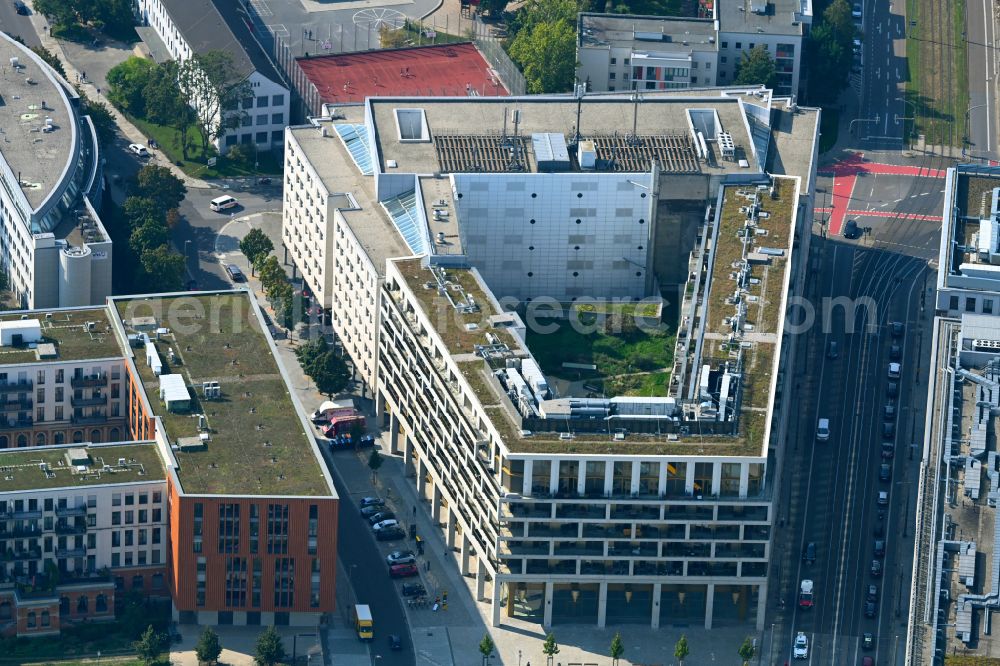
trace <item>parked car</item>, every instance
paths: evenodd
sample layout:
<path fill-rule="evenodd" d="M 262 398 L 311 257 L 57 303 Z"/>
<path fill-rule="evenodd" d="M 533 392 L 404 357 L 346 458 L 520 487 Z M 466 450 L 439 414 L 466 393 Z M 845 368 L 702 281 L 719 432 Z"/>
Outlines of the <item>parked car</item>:
<path fill-rule="evenodd" d="M 893 398 L 898 396 L 898 383 L 890 381 L 887 385 L 887 397 Z"/>
<path fill-rule="evenodd" d="M 396 518 L 394 512 L 388 510 L 384 510 L 377 513 L 373 515 L 368 518 L 370 524 L 374 526 L 380 523 Z"/>
<path fill-rule="evenodd" d="M 854 3 L 852 7 L 852 18 L 857 19 L 861 19 L 863 16 L 862 4 L 858 3 Z"/>
<path fill-rule="evenodd" d="M 382 498 L 375 496 L 365 496 L 367 497 L 362 497 L 358 504 L 362 507 L 377 506 L 384 506 L 385 502 Z"/>
<path fill-rule="evenodd" d="M 869 656 L 864 656 L 862 662 L 862 666 L 875 666 L 875 663 L 873 658 Z"/>
<path fill-rule="evenodd" d="M 390 527 L 394 527 L 398 526 L 398 521 L 394 519 L 387 519 L 376 523 L 372 526 L 375 531 L 380 531 Z"/>
<path fill-rule="evenodd" d="M 372 516 L 382 511 L 382 507 L 378 505 L 368 505 L 370 506 L 365 506 L 360 509 L 360 513 L 363 518 L 368 519 Z"/>
<path fill-rule="evenodd" d="M 856 220 L 850 218 L 846 223 L 842 232 L 843 236 L 848 239 L 859 239 L 862 234 L 861 230 Z"/>
<path fill-rule="evenodd" d="M 389 566 L 389 576 L 392 578 L 399 578 L 414 577 L 419 575 L 419 571 L 415 564 L 411 563 L 407 564 L 400 564 Z"/>
<path fill-rule="evenodd" d="M 380 530 L 375 532 L 375 537 L 377 541 L 394 541 L 406 538 L 405 531 L 400 527 L 396 526 Z"/>
<path fill-rule="evenodd" d="M 883 482 L 888 482 L 891 478 L 891 465 L 888 463 L 883 463 L 880 465 L 879 476 L 879 480 Z"/>
<path fill-rule="evenodd" d="M 808 659 L 808 648 L 809 650 L 808 639 L 804 632 L 798 632 L 793 645 L 793 659 Z"/>
<path fill-rule="evenodd" d="M 866 601 L 877 602 L 878 600 L 878 586 L 875 584 L 868 584 L 866 592 Z"/>
<path fill-rule="evenodd" d="M 873 577 L 880 577 L 882 574 L 882 565 L 880 560 L 873 559 L 871 563 L 870 572 Z"/>
<path fill-rule="evenodd" d="M 874 543 L 873 552 L 876 557 L 884 557 L 886 550 L 886 544 L 884 540 L 880 539 L 876 539 Z"/>
<path fill-rule="evenodd" d="M 891 379 L 899 379 L 901 374 L 901 364 L 897 362 L 890 362 L 888 368 L 888 377 Z"/>
<path fill-rule="evenodd" d="M 880 506 L 884 506 L 888 505 L 889 501 L 888 497 L 889 497 L 888 491 L 879 491 L 877 498 L 877 504 Z"/>
<path fill-rule="evenodd" d="M 149 153 L 146 147 L 140 144 L 136 143 L 130 143 L 128 146 L 128 150 L 136 155 L 140 157 L 149 157 Z"/>
<path fill-rule="evenodd" d="M 895 404 L 890 400 L 883 408 L 883 417 L 885 421 L 894 421 L 896 416 L 896 408 Z"/>
<path fill-rule="evenodd" d="M 882 427 L 882 435 L 884 439 L 892 439 L 895 434 L 895 423 L 891 421 L 887 422 L 883 422 Z"/>
<path fill-rule="evenodd" d="M 408 550 L 402 551 L 397 550 L 392 552 L 385 558 L 388 565 L 415 563 L 416 561 L 416 556 L 413 552 Z"/>
<path fill-rule="evenodd" d="M 867 650 L 871 650 L 874 645 L 874 638 L 872 632 L 867 632 L 863 634 L 862 645 L 862 649 Z"/>
<path fill-rule="evenodd" d="M 404 583 L 401 590 L 402 596 L 406 597 L 415 596 L 425 596 L 427 593 L 426 588 L 420 583 Z"/>
<path fill-rule="evenodd" d="M 882 452 L 881 454 L 883 459 L 889 459 L 893 458 L 894 454 L 895 445 L 891 442 L 882 442 Z"/>
<path fill-rule="evenodd" d="M 891 360 L 897 361 L 901 359 L 902 353 L 902 347 L 898 344 L 890 344 L 889 351 L 889 355 Z"/>
<path fill-rule="evenodd" d="M 13 4 L 15 11 L 18 15 L 28 15 L 28 9 L 24 2 L 20 0 L 14 0 Z"/>
<path fill-rule="evenodd" d="M 864 615 L 869 618 L 874 618 L 877 613 L 877 604 L 874 602 L 866 601 L 864 605 Z"/>
<path fill-rule="evenodd" d="M 226 264 L 226 271 L 230 278 L 235 282 L 245 282 L 246 280 L 245 276 L 240 268 L 234 264 Z"/>

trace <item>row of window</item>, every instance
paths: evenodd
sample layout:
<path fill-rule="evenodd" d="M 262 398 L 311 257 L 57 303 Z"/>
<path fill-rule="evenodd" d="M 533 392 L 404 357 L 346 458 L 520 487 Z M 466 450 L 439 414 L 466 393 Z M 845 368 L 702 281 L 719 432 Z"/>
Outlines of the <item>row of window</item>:
<path fill-rule="evenodd" d="M 137 544 L 141 546 L 147 545 L 151 542 L 154 546 L 160 544 L 162 540 L 160 527 L 155 527 L 150 529 L 142 528 L 135 530 L 130 529 L 126 530 L 116 530 L 112 531 L 112 547 L 120 547 L 124 544 L 126 548 Z M 95 536 L 91 534 L 87 537 Z"/>
<path fill-rule="evenodd" d="M 249 579 L 249 607 L 256 608 L 261 607 L 263 568 L 263 561 L 259 558 L 252 558 L 252 565 L 247 558 L 237 557 L 227 557 L 225 562 L 226 572 L 224 605 L 228 607 L 235 608 L 247 607 Z M 292 608 L 295 604 L 294 588 L 295 578 L 295 560 L 291 558 L 276 558 L 274 562 L 273 605 L 277 608 Z M 206 580 L 207 576 L 207 558 L 198 556 L 196 572 L 196 605 L 203 608 L 206 604 L 207 598 Z M 317 608 L 320 604 L 320 562 L 318 558 L 312 558 L 311 565 L 310 607 Z M 251 573 L 248 577 L 248 564 Z"/>
<path fill-rule="evenodd" d="M 162 522 L 162 510 L 159 508 L 153 508 L 151 514 L 149 510 L 143 509 L 138 510 L 137 517 L 135 510 L 115 511 L 112 512 L 112 525 L 126 525 L 138 523 L 143 524 L 151 522 L 155 524 Z M 152 517 L 151 521 L 148 519 Z"/>
<path fill-rule="evenodd" d="M 288 554 L 290 528 L 289 521 L 289 506 L 284 504 L 267 504 L 265 521 L 266 552 L 270 554 Z M 219 510 L 218 535 L 218 553 L 239 553 L 242 521 L 241 505 L 233 503 L 223 503 L 218 505 Z M 247 531 L 250 553 L 259 553 L 260 527 L 260 507 L 256 504 L 250 504 L 247 519 Z M 192 527 L 192 544 L 193 552 L 202 552 L 203 545 L 204 507 L 203 503 L 195 503 Z M 308 552 L 316 555 L 318 527 L 318 505 L 309 505 L 309 515 Z"/>
<path fill-rule="evenodd" d="M 112 553 L 111 558 L 111 567 L 117 567 L 122 566 L 126 567 L 135 566 L 144 566 L 149 564 L 156 565 L 161 563 L 161 553 L 160 549 L 153 549 L 149 551 L 141 550 L 134 553 L 130 550 L 123 553 Z"/>
<path fill-rule="evenodd" d="M 964 312 L 977 313 L 977 298 L 973 297 L 965 297 Z M 980 312 L 984 314 L 993 314 L 994 310 L 994 300 L 990 298 L 982 298 L 982 308 Z M 960 307 L 960 297 L 956 295 L 949 296 L 949 311 L 958 311 Z"/>
<path fill-rule="evenodd" d="M 254 143 L 261 144 L 269 143 L 267 130 L 254 133 L 244 133 L 237 136 L 236 134 L 227 134 L 225 138 L 225 146 L 234 146 L 238 142 L 242 144 L 250 144 Z M 284 134 L 283 130 L 270 131 L 270 143 L 275 144 L 279 144 L 283 142 Z"/>
<path fill-rule="evenodd" d="M 242 101 L 242 109 L 261 108 L 267 108 L 269 100 L 271 106 L 279 107 L 284 105 L 284 94 L 276 94 L 271 96 L 264 95 L 253 98 L 247 98 Z"/>
<path fill-rule="evenodd" d="M 47 446 L 48 435 L 44 432 L 36 432 L 34 439 L 34 446 Z M 17 448 L 23 448 L 29 446 L 29 440 L 27 434 L 21 433 L 16 436 L 15 442 Z M 52 444 L 59 445 L 66 443 L 66 432 L 59 431 L 52 434 Z M 102 431 L 98 429 L 90 430 L 89 443 L 99 443 L 103 441 Z M 115 426 L 109 430 L 108 442 L 114 442 L 120 441 L 120 430 Z M 83 443 L 86 433 L 82 430 L 74 430 L 72 434 L 72 443 Z M 11 444 L 10 438 L 6 435 L 0 435 L 0 449 L 10 448 Z M 63 420 L 63 407 L 57 406 L 55 410 L 55 421 Z M 120 416 L 118 403 L 112 405 L 111 416 L 116 417 Z M 44 421 L 43 407 L 38 409 L 36 422 L 40 423 Z M 31 427 L 31 422 L 27 417 L 21 418 L 19 415 L 19 420 L 24 422 L 25 427 Z M 84 416 L 81 409 L 77 408 L 74 412 L 74 417 L 80 417 Z"/>

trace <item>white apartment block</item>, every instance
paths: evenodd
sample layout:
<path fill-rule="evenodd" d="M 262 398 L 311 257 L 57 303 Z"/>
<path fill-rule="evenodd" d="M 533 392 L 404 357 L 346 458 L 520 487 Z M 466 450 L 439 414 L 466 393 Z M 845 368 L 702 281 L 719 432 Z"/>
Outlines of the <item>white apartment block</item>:
<path fill-rule="evenodd" d="M 458 549 L 462 573 L 475 575 L 477 596 L 492 603 L 494 625 L 515 616 L 543 623 L 676 623 L 763 626 L 775 496 L 789 397 L 780 363 L 793 354 L 794 342 L 785 345 L 781 322 L 762 315 L 765 302 L 782 312 L 787 295 L 801 285 L 811 211 L 818 113 L 772 106 L 769 91 L 706 94 L 551 98 L 374 99 L 288 130 L 282 239 L 295 265 L 330 316 L 335 330 L 388 422 L 392 452 L 400 451 L 452 548 Z M 596 399 L 551 394 L 529 347 L 520 308 L 540 298 L 567 304 L 588 297 L 648 298 L 658 294 L 652 245 L 662 213 L 675 200 L 704 202 L 707 216 L 698 236 L 715 240 L 690 256 L 679 349 L 669 395 Z M 731 266 L 714 267 L 715 248 L 728 244 L 725 254 L 745 253 L 748 276 L 735 302 Z M 743 224 L 764 228 L 769 260 L 741 241 Z M 771 150 L 794 178 L 770 178 L 761 167 Z M 742 397 L 736 366 L 747 383 L 759 377 L 768 390 Z M 756 335 L 739 344 L 719 343 L 746 330 L 732 319 L 753 324 Z M 695 454 L 686 441 L 696 427 L 707 444 Z M 779 115 L 783 131 L 772 136 L 769 123 Z"/>
<path fill-rule="evenodd" d="M 4 34 L 0 36 L 0 60 L 5 63 L 0 108 L 0 126 L 5 128 L 0 160 L 0 267 L 9 279 L 9 289 L 24 307 L 69 307 L 101 303 L 111 292 L 112 244 L 95 210 L 100 207 L 103 193 L 102 161 L 95 131 L 89 117 L 81 115 L 79 97 L 75 90 L 31 50 Z"/>
<path fill-rule="evenodd" d="M 290 92 L 273 62 L 254 37 L 234 3 L 205 0 L 137 0 L 142 22 L 155 30 L 156 35 L 171 58 L 181 62 L 197 53 L 223 51 L 230 54 L 235 69 L 250 85 L 251 96 L 239 102 L 243 120 L 239 127 L 227 130 L 214 144 L 222 155 L 235 144 L 252 145 L 259 151 L 282 147 L 284 140 L 284 128 L 290 123 Z M 153 54 L 161 49 L 153 48 Z"/>
<path fill-rule="evenodd" d="M 936 311 L 951 317 L 957 317 L 964 313 L 1000 315 L 1000 210 L 1000 168 L 967 164 L 947 169 L 936 290 Z"/>
<path fill-rule="evenodd" d="M 704 18 L 667 17 L 581 13 L 578 18 L 577 80 L 593 91 L 654 90 L 732 85 L 742 56 L 756 46 L 764 46 L 774 60 L 777 72 L 776 95 L 797 95 L 800 80 L 803 42 L 812 20 L 812 0 L 781 0 L 765 1 L 721 0 L 716 3 L 713 16 Z"/>

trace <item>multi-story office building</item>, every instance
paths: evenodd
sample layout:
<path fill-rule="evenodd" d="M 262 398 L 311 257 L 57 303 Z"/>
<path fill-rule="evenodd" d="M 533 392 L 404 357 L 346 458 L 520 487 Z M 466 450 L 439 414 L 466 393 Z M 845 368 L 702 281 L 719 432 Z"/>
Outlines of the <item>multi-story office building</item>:
<path fill-rule="evenodd" d="M 782 457 L 788 396 L 778 364 L 794 355 L 794 339 L 783 336 L 783 304 L 805 277 L 798 258 L 807 256 L 819 113 L 773 102 L 769 91 L 737 95 L 715 91 L 688 97 L 657 92 L 638 100 L 620 97 L 475 99 L 375 98 L 288 131 L 283 235 L 289 254 L 332 317 L 334 329 L 363 374 L 389 424 L 391 448 L 402 455 L 466 573 L 476 573 L 478 597 L 492 601 L 494 624 L 507 615 L 552 622 L 745 622 L 758 627 L 763 622 L 778 464 Z M 675 365 L 666 395 L 602 398 L 553 393 L 527 341 L 528 308 L 542 300 L 567 306 L 586 298 L 653 299 L 674 279 L 684 296 Z M 672 206 L 699 205 L 698 225 L 681 230 L 670 223 Z M 763 164 L 778 165 L 789 177 L 764 175 Z M 697 239 L 686 252 L 681 236 Z"/>
<path fill-rule="evenodd" d="M 290 123 L 290 93 L 277 67 L 255 37 L 242 7 L 234 0 L 136 0 L 141 21 L 155 32 L 142 31 L 143 38 L 155 42 L 151 46 L 152 54 L 167 53 L 173 60 L 182 61 L 195 55 L 213 51 L 221 51 L 229 54 L 235 73 L 249 84 L 250 95 L 240 102 L 239 113 L 242 119 L 238 127 L 227 128 L 212 142 L 222 154 L 237 143 L 252 146 L 261 151 L 283 146 L 284 128 Z"/>
<path fill-rule="evenodd" d="M 942 227 L 939 255 L 939 270 L 937 274 L 936 309 L 951 316 L 958 316 L 963 313 L 1000 314 L 1000 215 L 1000 173 L 995 168 L 975 165 L 960 165 L 947 170 L 945 183 Z"/>
<path fill-rule="evenodd" d="M 0 317 L 0 391 L 8 397 L 0 406 L 10 415 L 0 426 L 0 461 L 8 480 L 0 489 L 0 546 L 8 555 L 0 565 L 0 631 L 26 635 L 57 632 L 65 623 L 113 616 L 115 594 L 129 588 L 170 598 L 178 621 L 219 624 L 312 624 L 334 607 L 337 498 L 301 407 L 291 395 L 288 380 L 255 301 L 245 291 L 112 299 L 106 308 L 18 312 Z"/>
<path fill-rule="evenodd" d="M 641 16 L 614 14 L 581 13 L 578 18 L 577 79 L 592 91 L 655 90 L 732 85 L 743 56 L 758 45 L 766 48 L 776 64 L 775 93 L 792 96 L 798 92 L 803 39 L 807 35 L 812 18 L 812 0 L 777 0 L 773 2 L 733 0 L 715 2 L 713 15 L 701 18 Z"/>
<path fill-rule="evenodd" d="M 4 64 L 0 105 L 0 127 L 4 128 L 4 140 L 0 145 L 0 259 L 0 268 L 9 278 L 9 288 L 23 307 L 67 307 L 102 303 L 111 292 L 112 244 L 95 210 L 100 208 L 103 190 L 102 163 L 96 133 L 89 117 L 83 114 L 78 93 L 35 53 L 5 34 L 0 34 L 0 59 Z"/>

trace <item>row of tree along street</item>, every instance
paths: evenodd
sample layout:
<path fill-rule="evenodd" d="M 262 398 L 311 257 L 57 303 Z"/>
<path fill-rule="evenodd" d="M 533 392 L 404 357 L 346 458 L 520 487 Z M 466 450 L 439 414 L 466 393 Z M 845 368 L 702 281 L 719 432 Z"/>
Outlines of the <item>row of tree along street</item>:
<path fill-rule="evenodd" d="M 142 661 L 149 666 L 161 664 L 170 664 L 169 660 L 162 660 L 163 655 L 169 651 L 170 644 L 169 635 L 158 631 L 150 624 L 138 640 L 133 643 L 133 648 Z M 275 666 L 286 661 L 287 656 L 279 634 L 274 627 L 266 627 L 258 637 L 255 648 L 254 660 L 255 666 Z M 223 648 L 218 634 L 210 627 L 205 627 L 194 650 L 199 664 L 210 666 L 218 664 Z"/>

